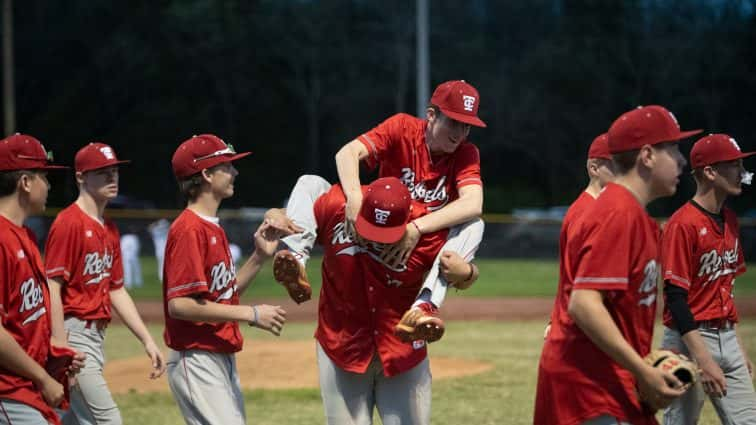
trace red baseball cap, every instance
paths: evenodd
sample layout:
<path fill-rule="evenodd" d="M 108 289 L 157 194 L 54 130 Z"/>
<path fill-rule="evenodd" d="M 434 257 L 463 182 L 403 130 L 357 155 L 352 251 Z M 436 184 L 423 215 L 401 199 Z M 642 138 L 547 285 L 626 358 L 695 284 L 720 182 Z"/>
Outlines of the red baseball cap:
<path fill-rule="evenodd" d="M 711 134 L 698 140 L 694 145 L 690 153 L 691 167 L 695 169 L 716 163 L 736 160 L 748 157 L 756 154 L 756 152 L 742 152 L 735 139 L 726 134 Z"/>
<path fill-rule="evenodd" d="M 65 169 L 70 167 L 49 164 L 53 159 L 52 152 L 47 152 L 39 140 L 29 135 L 16 133 L 4 139 L 0 140 L 0 171 L 33 170 Z"/>
<path fill-rule="evenodd" d="M 603 133 L 595 138 L 590 146 L 588 153 L 588 159 L 606 159 L 611 160 L 611 155 L 609 151 L 608 142 L 608 138 L 607 133 Z"/>
<path fill-rule="evenodd" d="M 453 80 L 440 84 L 435 90 L 431 98 L 430 103 L 438 107 L 443 114 L 457 121 L 479 127 L 486 127 L 486 124 L 477 116 L 480 96 L 477 90 L 471 85 L 462 80 Z"/>
<path fill-rule="evenodd" d="M 678 122 L 672 113 L 664 107 L 656 105 L 640 107 L 623 114 L 612 124 L 608 132 L 608 144 L 610 153 L 614 154 L 639 149 L 645 145 L 652 145 L 679 140 L 702 132 L 702 130 L 681 131 Z"/>
<path fill-rule="evenodd" d="M 85 172 L 120 164 L 125 164 L 131 162 L 128 160 L 119 160 L 111 146 L 100 142 L 92 142 L 80 149 L 75 156 L 75 160 L 74 164 L 76 172 Z"/>
<path fill-rule="evenodd" d="M 355 223 L 357 233 L 362 237 L 371 241 L 390 244 L 396 242 L 401 239 L 405 232 L 407 223 L 410 217 L 411 198 L 407 188 L 397 177 L 384 177 L 376 180 L 367 187 L 360 212 Z"/>
<path fill-rule="evenodd" d="M 203 134 L 198 136 L 196 135 L 185 141 L 177 148 L 172 158 L 172 165 L 175 176 L 180 179 L 185 178 L 222 163 L 229 162 L 242 158 L 251 154 L 251 152 L 236 153 L 232 145 L 226 143 L 217 136 L 210 134 Z"/>

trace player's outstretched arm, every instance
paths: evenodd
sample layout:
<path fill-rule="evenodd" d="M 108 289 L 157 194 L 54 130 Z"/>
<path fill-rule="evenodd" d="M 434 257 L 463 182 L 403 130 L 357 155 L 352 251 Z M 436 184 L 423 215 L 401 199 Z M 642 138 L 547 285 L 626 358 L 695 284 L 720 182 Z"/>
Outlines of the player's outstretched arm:
<path fill-rule="evenodd" d="M 47 404 L 53 407 L 58 406 L 64 397 L 64 391 L 63 386 L 47 373 L 46 370 L 33 359 L 23 350 L 12 336 L 11 336 L 0 323 L 0 362 L 3 366 L 3 368 L 17 375 L 31 380 L 41 392 L 44 399 Z"/>
<path fill-rule="evenodd" d="M 168 300 L 168 313 L 173 319 L 201 322 L 224 322 L 231 321 L 244 322 L 279 335 L 285 321 L 286 312 L 279 306 L 260 305 L 254 306 L 221 304 L 200 298 L 184 297 L 178 297 Z"/>
<path fill-rule="evenodd" d="M 144 347 L 146 354 L 151 359 L 152 369 L 150 378 L 155 379 L 161 376 L 166 370 L 166 364 L 163 355 L 145 325 L 132 299 L 124 287 L 110 291 L 111 304 L 122 320 L 133 334 L 140 340 Z"/>
<path fill-rule="evenodd" d="M 353 140 L 341 148 L 337 153 L 335 157 L 339 180 L 347 200 L 345 213 L 348 227 L 352 230 L 355 221 L 360 209 L 362 202 L 362 197 L 361 184 L 359 176 L 359 163 L 368 156 L 368 152 L 364 145 L 358 140 Z"/>
<path fill-rule="evenodd" d="M 255 249 L 252 254 L 237 272 L 237 287 L 242 294 L 259 272 L 263 265 L 276 251 L 280 238 L 289 235 L 300 232 L 302 229 L 295 225 L 285 217 L 267 216 L 255 232 L 253 236 L 255 245 Z"/>
<path fill-rule="evenodd" d="M 61 278 L 50 278 L 48 281 L 48 285 L 50 296 L 51 324 L 52 338 L 54 345 L 61 346 L 68 346 L 67 339 L 67 334 L 64 323 L 64 313 L 62 305 L 61 290 L 64 283 Z"/>
<path fill-rule="evenodd" d="M 595 345 L 621 366 L 631 372 L 636 379 L 640 391 L 647 400 L 654 400 L 656 405 L 668 405 L 688 389 L 672 374 L 648 365 L 624 338 L 603 303 L 603 297 L 600 291 L 588 289 L 577 289 L 572 292 L 569 303 L 568 312 L 570 316 Z"/>

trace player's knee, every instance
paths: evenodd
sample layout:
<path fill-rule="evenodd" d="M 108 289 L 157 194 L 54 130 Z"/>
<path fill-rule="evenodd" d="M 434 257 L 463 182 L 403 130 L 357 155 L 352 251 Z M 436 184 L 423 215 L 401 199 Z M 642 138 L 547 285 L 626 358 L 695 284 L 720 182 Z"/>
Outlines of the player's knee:
<path fill-rule="evenodd" d="M 322 188 L 326 188 L 330 187 L 330 183 L 322 177 L 317 175 L 312 175 L 306 174 L 299 177 L 297 181 L 297 185 L 302 185 L 308 187 Z"/>

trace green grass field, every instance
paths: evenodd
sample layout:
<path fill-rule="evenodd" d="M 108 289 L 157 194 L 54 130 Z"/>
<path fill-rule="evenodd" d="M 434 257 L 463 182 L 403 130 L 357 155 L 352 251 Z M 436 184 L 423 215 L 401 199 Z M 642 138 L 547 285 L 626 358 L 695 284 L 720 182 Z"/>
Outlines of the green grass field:
<path fill-rule="evenodd" d="M 531 424 L 538 362 L 542 341 L 543 322 L 525 322 L 449 322 L 445 337 L 430 347 L 431 356 L 448 356 L 482 360 L 493 364 L 495 369 L 481 375 L 436 381 L 433 385 L 432 423 L 436 425 Z M 277 425 L 324 424 L 321 401 L 318 389 L 298 390 L 258 390 L 245 392 L 248 423 Z M 170 394 L 141 394 L 133 393 L 115 397 L 126 424 L 147 425 L 166 425 L 183 423 Z M 109 359 L 113 359 L 143 355 L 139 345 L 123 326 L 114 326 L 108 330 L 106 351 Z M 313 323 L 295 323 L 286 326 L 282 339 L 312 341 Z M 756 320 L 747 320 L 739 328 L 750 352 L 756 352 Z M 255 341 L 276 339 L 259 331 L 245 328 L 246 348 L 254 350 Z M 707 402 L 701 425 L 719 424 Z M 160 334 L 161 328 L 156 326 L 150 328 L 157 339 Z"/>
<path fill-rule="evenodd" d="M 554 295 L 558 276 L 558 265 L 555 261 L 541 260 L 484 259 L 475 260 L 481 271 L 479 280 L 468 290 L 455 292 L 455 296 L 490 297 L 521 297 L 526 296 L 549 297 Z M 157 278 L 155 257 L 142 257 L 142 264 L 145 281 L 143 288 L 134 288 L 129 291 L 135 299 L 158 299 L 162 297 L 161 286 Z M 286 297 L 286 292 L 273 279 L 271 266 L 267 265 L 261 272 L 250 287 L 245 293 L 245 298 L 273 297 Z M 756 264 L 752 263 L 748 267 L 748 271 L 736 281 L 736 295 L 756 295 Z M 313 287 L 313 297 L 317 296 L 321 282 L 320 275 L 320 258 L 313 258 L 307 265 L 308 276 Z"/>

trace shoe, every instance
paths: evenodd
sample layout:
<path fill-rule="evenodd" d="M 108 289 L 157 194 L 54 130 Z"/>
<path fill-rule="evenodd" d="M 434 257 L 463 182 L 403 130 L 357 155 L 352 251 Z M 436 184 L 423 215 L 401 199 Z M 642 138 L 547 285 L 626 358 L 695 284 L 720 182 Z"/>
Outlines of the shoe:
<path fill-rule="evenodd" d="M 445 327 L 443 320 L 436 316 L 437 310 L 430 302 L 425 302 L 411 308 L 405 312 L 403 316 L 395 328 L 394 332 L 397 337 L 404 342 L 412 342 L 418 340 L 423 340 L 429 343 L 439 340 L 444 335 Z"/>
<path fill-rule="evenodd" d="M 298 304 L 310 300 L 312 291 L 311 287 L 308 280 L 304 266 L 300 263 L 292 252 L 288 250 L 281 250 L 276 253 L 273 262 L 273 272 L 275 280 L 284 286 L 288 292 L 292 300 Z"/>

